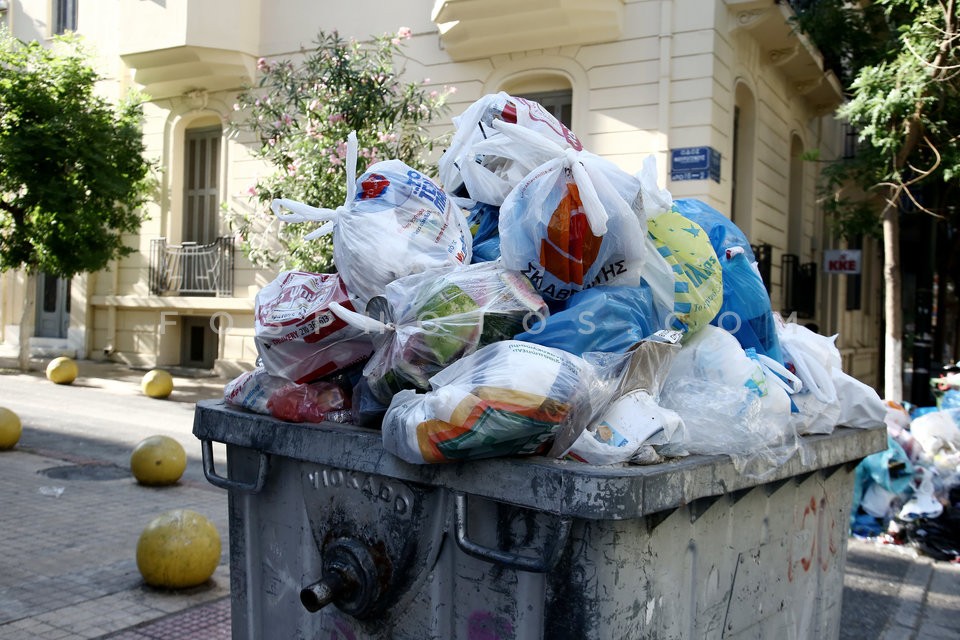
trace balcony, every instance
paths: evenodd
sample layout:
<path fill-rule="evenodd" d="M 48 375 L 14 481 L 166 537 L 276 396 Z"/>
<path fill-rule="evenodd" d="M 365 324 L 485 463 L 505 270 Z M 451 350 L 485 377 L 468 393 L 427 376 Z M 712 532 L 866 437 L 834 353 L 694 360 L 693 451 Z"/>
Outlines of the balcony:
<path fill-rule="evenodd" d="M 185 243 L 181 245 L 168 245 L 165 238 L 151 239 L 149 271 L 150 290 L 154 295 L 231 297 L 233 293 L 234 249 L 233 237 L 225 236 L 216 239 L 213 243 L 201 245 L 193 243 Z"/>
<path fill-rule="evenodd" d="M 790 3 L 773 0 L 726 0 L 732 22 L 732 31 L 745 30 L 760 45 L 767 62 L 780 70 L 796 92 L 818 113 L 829 113 L 843 102 L 844 97 L 841 85 L 832 71 L 825 71 L 822 56 L 816 46 L 802 33 L 798 32 L 792 22 L 795 15 Z"/>
<path fill-rule="evenodd" d="M 259 40 L 259 17 L 262 3 L 258 0 L 130 0 L 120 3 L 120 55 L 124 62 L 134 70 L 134 79 L 151 98 L 158 99 L 182 95 L 197 90 L 214 91 L 237 88 L 251 81 L 254 76 Z"/>
<path fill-rule="evenodd" d="M 469 0 L 436 0 L 431 17 L 438 28 L 444 48 L 454 61 L 460 61 L 523 50 L 541 49 L 613 40 L 620 36 L 624 10 L 623 0 Z"/>

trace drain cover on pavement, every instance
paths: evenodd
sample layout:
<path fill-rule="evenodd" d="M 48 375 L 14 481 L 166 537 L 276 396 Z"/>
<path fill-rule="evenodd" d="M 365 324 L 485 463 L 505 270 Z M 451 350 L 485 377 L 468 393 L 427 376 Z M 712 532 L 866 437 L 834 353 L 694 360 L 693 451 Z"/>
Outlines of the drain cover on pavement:
<path fill-rule="evenodd" d="M 54 479 L 69 480 L 113 480 L 132 477 L 129 470 L 113 464 L 104 464 L 92 463 L 74 465 L 60 466 L 39 470 L 38 473 Z"/>

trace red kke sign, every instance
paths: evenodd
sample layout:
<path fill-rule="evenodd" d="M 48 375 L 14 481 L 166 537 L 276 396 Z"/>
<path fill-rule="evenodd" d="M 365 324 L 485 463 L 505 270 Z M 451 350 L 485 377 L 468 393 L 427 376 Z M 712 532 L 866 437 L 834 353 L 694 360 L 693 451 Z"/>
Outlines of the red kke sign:
<path fill-rule="evenodd" d="M 826 250 L 824 253 L 824 272 L 829 273 L 857 275 L 861 273 L 861 250 Z"/>

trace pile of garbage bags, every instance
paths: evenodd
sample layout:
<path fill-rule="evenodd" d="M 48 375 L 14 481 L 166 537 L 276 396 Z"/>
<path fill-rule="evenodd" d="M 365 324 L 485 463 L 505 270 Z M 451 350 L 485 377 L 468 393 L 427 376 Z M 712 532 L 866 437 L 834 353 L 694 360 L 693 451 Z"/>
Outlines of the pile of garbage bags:
<path fill-rule="evenodd" d="M 537 103 L 501 92 L 482 97 L 454 119 L 452 142 L 438 161 L 438 182 L 397 160 L 374 163 L 356 178 L 356 136 L 348 138 L 346 201 L 341 205 L 275 200 L 271 209 L 284 223 L 323 222 L 308 238 L 331 233 L 336 274 L 283 272 L 256 295 L 255 335 L 259 365 L 226 385 L 225 400 L 231 405 L 294 422 L 334 421 L 381 429 L 385 449 L 411 464 L 438 463 L 502 456 L 539 455 L 591 464 L 651 464 L 689 454 L 728 454 L 743 473 L 762 476 L 801 451 L 804 435 L 829 433 L 838 425 L 870 427 L 882 424 L 887 412 L 876 392 L 843 372 L 835 339 L 783 320 L 773 310 L 747 237 L 730 220 L 700 200 L 676 199 L 657 185 L 655 160 L 649 157 L 635 176 L 585 149 L 577 136 Z"/>
<path fill-rule="evenodd" d="M 960 390 L 950 389 L 944 395 L 936 407 L 912 407 L 891 401 L 886 401 L 887 448 L 864 459 L 857 467 L 851 517 L 851 533 L 857 537 L 876 539 L 885 543 L 913 545 L 919 552 L 939 560 L 960 561 Z"/>

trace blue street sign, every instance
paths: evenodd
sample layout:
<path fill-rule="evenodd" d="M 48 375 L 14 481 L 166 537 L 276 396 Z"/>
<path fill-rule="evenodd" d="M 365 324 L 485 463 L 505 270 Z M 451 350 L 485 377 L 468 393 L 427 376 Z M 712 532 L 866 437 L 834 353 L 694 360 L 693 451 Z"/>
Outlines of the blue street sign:
<path fill-rule="evenodd" d="M 688 180 L 704 180 L 711 179 L 720 183 L 720 153 L 711 147 L 707 146 L 700 147 L 692 147 L 671 149 L 671 180 L 675 181 Z"/>

